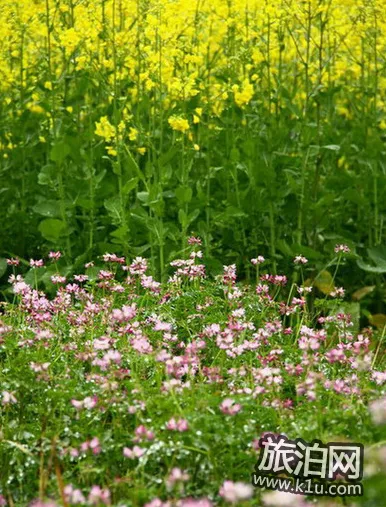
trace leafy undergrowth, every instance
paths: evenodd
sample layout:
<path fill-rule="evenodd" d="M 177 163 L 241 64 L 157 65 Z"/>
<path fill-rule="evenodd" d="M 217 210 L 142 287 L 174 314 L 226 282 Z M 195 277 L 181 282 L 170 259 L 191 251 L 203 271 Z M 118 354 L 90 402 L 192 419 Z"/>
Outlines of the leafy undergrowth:
<path fill-rule="evenodd" d="M 15 301 L 5 304 L 0 326 L 0 363 L 1 421 L 0 444 L 0 505 L 23 506 L 85 505 L 206 507 L 234 503 L 245 505 L 302 505 L 342 502 L 252 489 L 251 476 L 258 458 L 258 439 L 266 432 L 286 434 L 290 438 L 319 439 L 325 442 L 362 442 L 365 446 L 364 497 L 344 502 L 382 505 L 385 492 L 382 471 L 386 465 L 384 384 L 386 380 L 381 332 L 368 329 L 356 332 L 349 315 L 339 312 L 343 290 L 337 288 L 330 297 L 314 302 L 312 313 L 308 301 L 313 288 L 289 283 L 285 276 L 264 274 L 264 258 L 252 259 L 257 271 L 257 286 L 237 286 L 235 266 L 224 266 L 224 274 L 215 280 L 207 280 L 198 238 L 190 238 L 191 252 L 188 259 L 174 261 L 175 275 L 162 285 L 146 274 L 147 260 L 137 257 L 131 264 L 113 254 L 104 255 L 105 268 L 99 271 L 96 282 L 81 274 L 68 281 L 58 273 L 52 279 L 59 289 L 52 299 L 26 283 L 19 274 L 10 276 Z M 307 259 L 296 257 L 299 273 Z M 56 263 L 61 254 L 51 252 L 51 262 Z M 37 271 L 43 261 L 32 261 Z M 18 260 L 9 259 L 15 269 Z M 344 247 L 336 249 L 344 256 Z"/>

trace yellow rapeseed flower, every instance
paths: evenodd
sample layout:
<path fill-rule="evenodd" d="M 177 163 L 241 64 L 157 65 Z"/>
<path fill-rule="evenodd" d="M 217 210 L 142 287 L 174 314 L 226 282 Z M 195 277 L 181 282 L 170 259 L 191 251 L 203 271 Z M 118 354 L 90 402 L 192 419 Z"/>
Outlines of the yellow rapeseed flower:
<path fill-rule="evenodd" d="M 136 141 L 138 137 L 138 130 L 136 128 L 132 127 L 130 127 L 129 132 L 129 137 L 130 141 Z"/>
<path fill-rule="evenodd" d="M 105 139 L 106 142 L 110 142 L 115 136 L 116 132 L 114 127 L 109 121 L 107 117 L 108 116 L 104 116 L 100 118 L 100 121 L 95 123 L 96 127 L 95 132 L 96 135 Z"/>
<path fill-rule="evenodd" d="M 190 126 L 188 120 L 180 116 L 171 116 L 168 120 L 168 122 L 172 129 L 176 131 L 183 132 L 183 133 L 189 130 Z"/>

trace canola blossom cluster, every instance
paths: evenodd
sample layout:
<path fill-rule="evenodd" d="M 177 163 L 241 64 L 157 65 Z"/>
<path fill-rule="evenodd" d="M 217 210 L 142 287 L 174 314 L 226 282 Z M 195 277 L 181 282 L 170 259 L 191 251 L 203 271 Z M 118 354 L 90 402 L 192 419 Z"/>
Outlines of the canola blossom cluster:
<path fill-rule="evenodd" d="M 317 112 L 320 96 L 331 91 L 331 111 L 350 119 L 356 114 L 356 107 L 341 90 L 347 85 L 357 99 L 365 86 L 369 93 L 363 108 L 374 111 L 380 128 L 385 128 L 385 78 L 381 56 L 386 52 L 384 1 L 324 0 L 296 1 L 292 0 L 270 1 L 248 0 L 197 2 L 152 0 L 148 2 L 137 0 L 23 0 L 16 2 L 4 0 L 1 4 L 2 32 L 0 70 L 3 114 L 11 116 L 22 114 L 24 108 L 41 117 L 41 139 L 45 139 L 55 127 L 55 113 L 75 115 L 82 122 L 87 122 L 89 113 L 85 105 L 96 102 L 100 114 L 94 134 L 113 144 L 123 137 L 143 152 L 154 142 L 147 116 L 157 125 L 164 124 L 178 133 L 187 134 L 191 142 L 199 143 L 199 130 L 193 127 L 205 120 L 205 129 L 221 128 L 220 117 L 233 105 L 246 113 L 255 106 L 279 114 L 284 105 L 291 101 L 294 118 Z M 98 99 L 82 94 L 82 82 L 84 78 L 98 82 L 103 91 Z M 3 131 L 1 145 L 5 153 L 14 147 L 11 134 Z M 66 105 L 71 91 L 78 88 L 77 105 Z M 242 114 L 236 121 L 247 121 Z M 116 148 L 110 148 L 110 153 L 115 154 Z M 139 104 L 147 106 L 139 111 Z"/>
<path fill-rule="evenodd" d="M 76 259 L 75 271 L 82 265 L 85 251 L 91 259 L 109 249 L 125 255 L 151 254 L 152 272 L 166 279 L 169 262 L 191 234 L 200 234 L 207 246 L 212 273 L 218 272 L 223 263 L 241 265 L 248 280 L 251 273 L 249 261 L 256 249 L 271 257 L 274 269 L 286 270 L 285 257 L 298 255 L 306 247 L 315 260 L 327 259 L 333 241 L 349 244 L 362 259 L 361 269 L 371 273 L 374 267 L 365 249 L 380 246 L 384 237 L 386 177 L 383 164 L 386 123 L 385 4 L 383 0 L 239 0 L 229 1 L 131 0 L 1 0 L 0 11 L 2 21 L 0 49 L 0 174 L 4 251 L 15 252 L 26 259 L 53 248 L 60 248 L 68 259 Z"/>

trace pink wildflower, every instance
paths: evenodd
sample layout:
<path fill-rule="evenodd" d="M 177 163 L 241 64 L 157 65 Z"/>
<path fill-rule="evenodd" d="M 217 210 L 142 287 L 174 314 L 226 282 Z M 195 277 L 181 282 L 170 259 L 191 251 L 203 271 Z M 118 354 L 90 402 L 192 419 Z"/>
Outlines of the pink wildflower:
<path fill-rule="evenodd" d="M 220 406 L 220 410 L 225 414 L 230 415 L 234 415 L 240 412 L 241 408 L 242 408 L 240 404 L 236 403 L 235 402 L 232 398 L 227 398 L 222 401 L 222 402 Z"/>
<path fill-rule="evenodd" d="M 233 482 L 228 480 L 223 483 L 220 489 L 219 494 L 225 500 L 231 503 L 239 503 L 237 502 L 250 499 L 253 495 L 253 489 L 252 485 L 241 482 Z"/>

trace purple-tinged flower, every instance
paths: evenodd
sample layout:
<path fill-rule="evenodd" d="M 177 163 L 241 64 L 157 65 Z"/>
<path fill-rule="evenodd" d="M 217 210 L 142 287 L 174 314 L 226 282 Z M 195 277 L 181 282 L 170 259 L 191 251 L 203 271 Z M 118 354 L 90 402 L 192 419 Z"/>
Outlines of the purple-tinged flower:
<path fill-rule="evenodd" d="M 378 385 L 383 385 L 385 382 L 386 384 L 386 371 L 383 372 L 379 371 L 373 371 L 371 374 L 371 379 Z"/>
<path fill-rule="evenodd" d="M 81 283 L 87 281 L 89 279 L 88 275 L 82 274 L 78 275 L 74 275 L 74 280 Z"/>
<path fill-rule="evenodd" d="M 4 391 L 0 394 L 2 394 L 2 403 L 3 405 L 16 404 L 17 402 L 17 400 L 13 393 L 8 391 Z"/>
<path fill-rule="evenodd" d="M 189 425 L 187 420 L 181 418 L 176 420 L 175 418 L 171 418 L 166 424 L 166 429 L 173 431 L 184 432 L 189 430 Z"/>
<path fill-rule="evenodd" d="M 258 258 L 253 258 L 251 259 L 251 263 L 256 266 L 257 265 L 261 264 L 265 262 L 265 258 L 264 257 L 260 255 L 260 256 L 256 257 Z"/>
<path fill-rule="evenodd" d="M 20 264 L 20 260 L 16 258 L 11 258 L 6 260 L 7 264 L 7 265 L 14 266 L 18 266 Z M 0 505 L 1 507 L 1 503 Z"/>
<path fill-rule="evenodd" d="M 346 245 L 344 244 L 337 244 L 334 249 L 335 253 L 349 253 L 351 252 L 350 248 Z"/>
<path fill-rule="evenodd" d="M 146 440 L 150 441 L 155 439 L 154 438 L 154 432 L 148 429 L 143 425 L 141 425 L 136 428 L 135 433 L 135 438 L 132 440 L 135 442 L 140 442 Z"/>
<path fill-rule="evenodd" d="M 295 257 L 293 262 L 295 263 L 293 264 L 306 264 L 308 263 L 308 259 L 301 255 L 299 255 Z"/>
<path fill-rule="evenodd" d="M 345 294 L 345 289 L 342 287 L 338 287 L 340 288 L 336 288 L 329 294 L 331 297 L 342 298 L 343 298 Z"/>
<path fill-rule="evenodd" d="M 83 494 L 80 489 L 75 489 L 72 484 L 69 484 L 64 487 L 64 493 L 67 501 L 71 504 L 83 504 L 87 501 L 86 500 Z"/>
<path fill-rule="evenodd" d="M 382 398 L 377 400 L 372 401 L 369 405 L 369 409 L 373 422 L 378 425 L 386 424 L 386 396 Z"/>
<path fill-rule="evenodd" d="M 187 239 L 189 245 L 200 245 L 202 244 L 202 240 L 201 239 L 197 237 L 192 236 Z"/>
<path fill-rule="evenodd" d="M 238 503 L 238 502 L 250 499 L 253 495 L 253 489 L 252 485 L 241 482 L 235 482 L 227 480 L 223 484 L 220 489 L 219 494 L 225 500 L 231 503 Z"/>
<path fill-rule="evenodd" d="M 233 264 L 228 266 L 223 266 L 224 271 L 223 276 L 223 283 L 233 285 L 236 281 L 236 276 L 237 278 L 236 271 L 236 266 L 237 265 Z"/>
<path fill-rule="evenodd" d="M 88 502 L 92 505 L 98 505 L 101 503 L 105 505 L 110 505 L 111 503 L 111 495 L 110 491 L 106 488 L 107 489 L 101 489 L 99 486 L 95 485 L 91 488 L 88 498 Z"/>
<path fill-rule="evenodd" d="M 144 505 L 144 507 L 171 507 L 171 506 L 170 502 L 164 502 L 158 498 L 156 498 L 152 500 Z"/>
<path fill-rule="evenodd" d="M 38 260 L 30 259 L 30 265 L 32 268 L 43 267 L 44 265 L 44 261 L 41 259 Z"/>
<path fill-rule="evenodd" d="M 124 457 L 131 459 L 134 459 L 139 458 L 145 454 L 146 450 L 138 446 L 134 446 L 132 449 L 127 447 L 124 447 L 123 452 Z"/>
<path fill-rule="evenodd" d="M 205 498 L 197 499 L 189 497 L 180 500 L 176 503 L 177 507 L 213 507 L 213 504 L 209 499 Z"/>
<path fill-rule="evenodd" d="M 58 275 L 54 275 L 50 277 L 52 278 L 51 279 L 52 283 L 57 284 L 62 284 L 66 283 L 66 277 L 64 276 Z"/>
<path fill-rule="evenodd" d="M 232 399 L 230 398 L 225 398 L 220 405 L 220 409 L 224 414 L 229 415 L 234 415 L 241 411 L 241 405 L 237 403 Z"/>
<path fill-rule="evenodd" d="M 45 500 L 35 499 L 37 500 L 33 500 L 29 505 L 29 507 L 59 507 L 59 506 L 55 501 L 51 500 Z"/>
<path fill-rule="evenodd" d="M 62 254 L 60 251 L 55 251 L 57 252 L 52 251 L 50 252 L 49 253 L 49 258 L 55 261 L 59 260 L 61 258 Z"/>
<path fill-rule="evenodd" d="M 166 480 L 166 485 L 168 489 L 172 489 L 176 483 L 182 483 L 188 481 L 190 477 L 188 473 L 184 471 L 177 467 L 174 467 L 171 471 L 169 475 Z"/>
<path fill-rule="evenodd" d="M 126 262 L 124 257 L 119 257 L 115 254 L 111 254 L 107 253 L 103 255 L 103 259 L 105 262 L 109 262 L 121 264 L 125 264 L 125 262 Z"/>
<path fill-rule="evenodd" d="M 142 275 L 147 271 L 148 267 L 147 259 L 140 257 L 136 257 L 130 265 L 129 268 L 129 272 L 133 275 L 137 274 L 138 275 Z"/>

